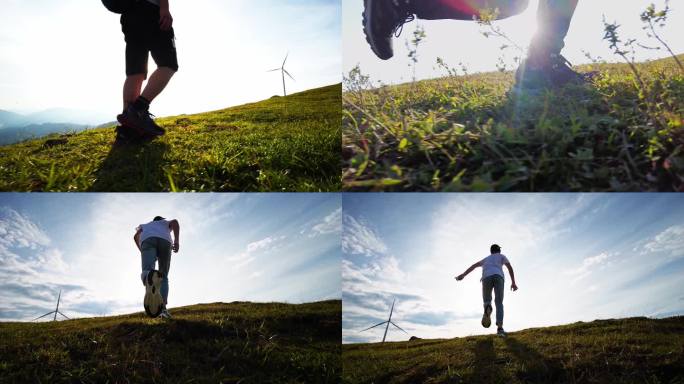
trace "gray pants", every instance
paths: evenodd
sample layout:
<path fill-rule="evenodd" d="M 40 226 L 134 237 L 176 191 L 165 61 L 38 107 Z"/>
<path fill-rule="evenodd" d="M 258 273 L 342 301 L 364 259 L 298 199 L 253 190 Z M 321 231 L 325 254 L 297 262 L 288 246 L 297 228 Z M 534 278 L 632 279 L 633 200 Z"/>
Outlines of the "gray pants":
<path fill-rule="evenodd" d="M 501 327 L 503 323 L 504 311 L 503 305 L 504 291 L 504 278 L 499 275 L 492 275 L 482 279 L 482 291 L 484 306 L 491 305 L 492 295 L 492 288 L 495 294 L 496 318 L 496 322 L 497 326 Z"/>
<path fill-rule="evenodd" d="M 142 270 L 141 277 L 144 284 L 148 272 L 155 269 L 155 262 L 158 262 L 159 267 L 158 269 L 163 275 L 160 292 L 162 296 L 165 305 L 167 304 L 168 290 L 169 292 L 168 274 L 170 269 L 171 249 L 171 243 L 167 240 L 155 237 L 151 237 L 142 242 L 141 247 Z"/>

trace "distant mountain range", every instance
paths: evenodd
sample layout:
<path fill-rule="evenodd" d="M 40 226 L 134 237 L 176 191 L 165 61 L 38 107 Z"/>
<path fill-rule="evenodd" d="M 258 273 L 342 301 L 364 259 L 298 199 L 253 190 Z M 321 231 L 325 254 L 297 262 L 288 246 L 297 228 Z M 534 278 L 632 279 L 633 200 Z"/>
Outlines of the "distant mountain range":
<path fill-rule="evenodd" d="M 90 127 L 95 127 L 105 125 L 112 119 L 112 115 L 105 115 L 99 112 L 62 108 L 55 108 L 28 114 L 22 114 L 5 110 L 0 110 L 0 145 L 6 145 L 22 141 L 31 138 L 35 138 L 55 133 L 61 133 L 81 131 Z"/>

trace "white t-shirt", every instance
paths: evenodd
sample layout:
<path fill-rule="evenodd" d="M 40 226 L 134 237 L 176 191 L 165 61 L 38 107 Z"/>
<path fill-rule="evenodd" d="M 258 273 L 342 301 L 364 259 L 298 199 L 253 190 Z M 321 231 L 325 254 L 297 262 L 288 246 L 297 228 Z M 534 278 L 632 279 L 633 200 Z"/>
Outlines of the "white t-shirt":
<path fill-rule="evenodd" d="M 504 278 L 503 265 L 509 262 L 505 255 L 499 253 L 495 253 L 490 255 L 481 260 L 482 266 L 482 279 L 492 275 L 499 275 Z"/>
<path fill-rule="evenodd" d="M 137 230 L 141 229 L 142 231 L 140 238 L 140 245 L 145 240 L 149 238 L 154 237 L 165 239 L 171 243 L 171 235 L 170 222 L 166 220 L 160 220 L 156 221 L 152 221 L 148 223 L 139 225 L 136 229 Z"/>

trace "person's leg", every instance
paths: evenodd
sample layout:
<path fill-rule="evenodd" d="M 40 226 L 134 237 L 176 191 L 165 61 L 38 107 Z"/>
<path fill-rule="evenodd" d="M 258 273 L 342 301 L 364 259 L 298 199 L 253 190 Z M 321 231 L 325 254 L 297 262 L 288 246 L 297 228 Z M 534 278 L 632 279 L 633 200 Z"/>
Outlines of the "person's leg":
<path fill-rule="evenodd" d="M 488 277 L 482 280 L 482 289 L 483 303 L 484 307 L 491 306 L 492 296 L 492 281 L 491 277 Z"/>
<path fill-rule="evenodd" d="M 486 329 L 491 325 L 491 321 L 490 317 L 492 310 L 491 304 L 492 296 L 492 281 L 492 275 L 482 279 L 482 291 L 484 312 L 482 318 L 481 323 Z"/>
<path fill-rule="evenodd" d="M 155 265 L 157 257 L 157 253 L 154 238 L 149 238 L 144 241 L 141 245 L 141 251 L 142 271 L 140 276 L 144 286 L 146 284 L 147 276 L 149 272 L 155 269 Z"/>
<path fill-rule="evenodd" d="M 145 74 L 140 74 L 134 75 L 127 76 L 124 83 L 123 92 L 123 110 L 125 111 L 129 105 L 133 104 L 137 98 L 141 95 L 142 86 L 145 78 Z"/>
<path fill-rule="evenodd" d="M 150 104 L 164 89 L 168 84 L 170 80 L 176 71 L 170 68 L 164 67 L 159 67 L 153 72 L 148 81 L 144 89 L 140 95 Z"/>
<path fill-rule="evenodd" d="M 506 18 L 526 10 L 529 0 L 364 0 L 363 28 L 366 39 L 374 53 L 381 59 L 386 60 L 393 56 L 392 38 L 400 34 L 404 24 L 413 20 L 417 17 L 421 19 L 432 20 L 442 19 L 463 20 L 471 20 L 480 16 L 482 10 L 498 10 L 498 19 Z"/>
<path fill-rule="evenodd" d="M 159 264 L 159 269 L 163 276 L 160 290 L 163 300 L 165 307 L 168 301 L 169 285 L 168 273 L 169 274 L 171 258 L 171 243 L 165 240 L 160 239 L 157 249 L 157 256 Z"/>
<path fill-rule="evenodd" d="M 149 55 L 153 45 L 155 31 L 159 31 L 159 12 L 157 7 L 156 16 L 150 8 L 155 9 L 153 4 L 146 2 L 136 2 L 133 11 L 122 15 L 121 23 L 126 42 L 126 73 L 128 77 L 124 86 L 124 102 L 125 108 L 123 113 L 117 116 L 117 120 L 123 126 L 134 129 L 142 137 L 153 137 L 163 135 L 164 131 L 152 120 L 148 111 L 149 103 L 141 94 L 142 83 L 141 78 L 146 80 Z M 150 95 L 163 81 L 157 79 L 151 88 Z"/>
<path fill-rule="evenodd" d="M 530 54 L 535 55 L 559 54 L 564 46 L 564 40 L 569 30 L 572 19 L 579 0 L 540 0 L 537 17 L 538 29 L 534 37 L 530 46 Z"/>
<path fill-rule="evenodd" d="M 524 88 L 543 88 L 549 86 L 558 86 L 572 82 L 582 82 L 585 78 L 574 71 L 560 53 L 564 46 L 564 40 L 569 30 L 570 24 L 579 0 L 540 0 L 538 12 L 538 29 L 529 47 L 527 57 L 516 73 L 516 83 Z"/>
<path fill-rule="evenodd" d="M 444 19 L 461 20 L 473 20 L 474 17 L 478 18 L 483 10 L 492 11 L 497 10 L 497 19 L 504 19 L 522 13 L 528 6 L 529 0 L 431 0 L 426 1 L 412 1 L 410 8 L 417 18 L 428 20 L 440 20 Z"/>
<path fill-rule="evenodd" d="M 503 277 L 496 275 L 493 280 L 493 284 L 495 296 L 496 316 L 496 324 L 498 328 L 502 328 L 503 324 L 504 314 L 504 308 L 503 304 L 504 294 L 504 285 L 505 285 Z"/>

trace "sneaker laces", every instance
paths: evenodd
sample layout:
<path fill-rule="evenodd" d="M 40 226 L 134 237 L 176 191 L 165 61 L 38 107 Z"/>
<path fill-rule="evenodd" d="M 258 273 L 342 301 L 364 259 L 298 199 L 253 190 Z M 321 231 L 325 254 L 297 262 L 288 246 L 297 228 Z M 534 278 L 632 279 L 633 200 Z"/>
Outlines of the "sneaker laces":
<path fill-rule="evenodd" d="M 552 67 L 556 68 L 559 67 L 563 67 L 572 68 L 573 66 L 571 62 L 561 54 L 551 54 L 550 57 L 551 57 Z"/>
<path fill-rule="evenodd" d="M 411 22 L 415 19 L 415 15 L 411 14 L 412 13 L 407 13 L 407 15 L 405 16 L 403 21 L 399 22 L 397 26 L 393 28 L 392 34 L 396 37 L 398 38 L 401 34 L 403 32 L 403 28 L 404 24 Z"/>
<path fill-rule="evenodd" d="M 400 0 L 394 0 L 393 3 L 400 11 L 397 19 L 396 24 L 392 29 L 392 33 L 395 37 L 399 37 L 402 33 L 404 24 L 411 22 L 415 20 L 415 16 L 413 13 L 409 12 L 407 8 L 407 4 L 400 4 Z M 402 12 L 405 15 L 401 15 Z"/>

